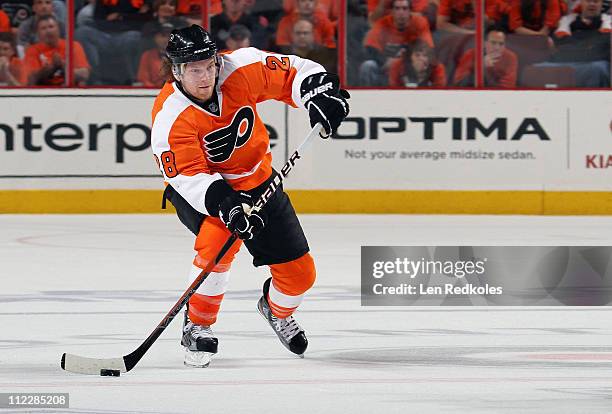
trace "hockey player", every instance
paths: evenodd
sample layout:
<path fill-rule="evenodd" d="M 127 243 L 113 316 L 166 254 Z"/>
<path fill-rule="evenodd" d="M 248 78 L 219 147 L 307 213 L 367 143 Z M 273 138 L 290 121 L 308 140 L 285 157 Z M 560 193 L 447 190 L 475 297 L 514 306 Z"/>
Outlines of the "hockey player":
<path fill-rule="evenodd" d="M 218 341 L 210 327 L 215 323 L 228 282 L 231 264 L 243 241 L 252 256 L 254 266 L 268 265 L 272 277 L 265 281 L 257 309 L 274 330 L 283 345 L 296 355 L 303 355 L 308 345 L 305 333 L 292 315 L 315 280 L 315 268 L 304 233 L 289 199 L 281 186 L 260 212 L 250 208 L 276 174 L 271 165 L 271 153 L 267 131 L 256 110 L 256 103 L 273 99 L 308 110 L 311 126 L 321 122 L 326 137 L 334 132 L 348 113 L 347 92 L 340 89 L 337 75 L 327 72 L 317 63 L 294 56 L 276 54 L 250 48 L 219 54 L 209 33 L 198 25 L 172 31 L 166 51 L 168 79 L 155 101 L 152 113 L 152 148 L 167 185 L 163 196 L 175 206 L 180 221 L 196 235 L 191 281 L 212 261 L 232 232 L 236 232 L 239 238 L 189 301 L 184 321 L 182 344 L 185 348 L 185 365 L 204 368 L 217 351 Z"/>

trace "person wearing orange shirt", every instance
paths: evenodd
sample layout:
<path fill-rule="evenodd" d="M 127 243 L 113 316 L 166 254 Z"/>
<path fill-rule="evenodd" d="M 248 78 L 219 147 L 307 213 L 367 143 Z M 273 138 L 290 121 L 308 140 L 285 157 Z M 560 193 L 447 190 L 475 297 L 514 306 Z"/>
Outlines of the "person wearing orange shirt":
<path fill-rule="evenodd" d="M 411 12 L 408 0 L 393 0 L 392 14 L 379 19 L 365 37 L 364 44 L 368 58 L 360 67 L 359 72 L 361 86 L 384 86 L 387 82 L 389 65 L 393 59 L 399 57 L 402 50 L 407 48 L 408 44 L 419 38 L 433 48 L 433 42 L 428 22 L 424 17 Z"/>
<path fill-rule="evenodd" d="M 368 18 L 371 24 L 372 24 L 382 17 L 391 13 L 392 5 L 392 0 L 367 0 Z M 410 2 L 412 12 L 418 13 L 425 13 L 429 6 L 437 7 L 438 0 L 414 0 Z M 435 9 L 431 12 L 435 14 Z"/>
<path fill-rule="evenodd" d="M 152 34 L 155 47 L 143 52 L 140 61 L 137 77 L 137 82 L 144 87 L 162 87 L 165 81 L 161 71 L 162 65 L 162 59 L 165 54 L 165 49 L 167 45 L 169 36 L 174 27 L 171 23 L 161 23 L 157 22 L 156 27 L 151 29 Z"/>
<path fill-rule="evenodd" d="M 336 47 L 334 26 L 325 13 L 317 9 L 317 0 L 297 0 L 297 11 L 289 15 L 285 15 L 279 22 L 277 29 L 276 40 L 276 45 L 280 47 L 282 51 L 288 51 L 291 47 L 293 27 L 298 20 L 309 20 L 315 26 L 315 42 L 329 48 L 334 48 Z"/>
<path fill-rule="evenodd" d="M 447 83 L 445 69 L 443 65 L 435 61 L 434 50 L 424 40 L 416 39 L 403 54 L 403 56 L 394 60 L 390 65 L 389 74 L 389 86 L 396 87 L 407 87 L 411 88 L 420 87 L 445 87 Z"/>
<path fill-rule="evenodd" d="M 0 32 L 11 32 L 11 26 L 9 16 L 2 10 L 0 10 Z"/>
<path fill-rule="evenodd" d="M 337 0 L 318 0 L 317 5 L 317 9 L 325 14 L 334 24 L 338 19 L 341 12 L 341 2 Z M 297 0 L 283 0 L 283 10 L 286 15 L 291 14 L 297 11 Z"/>
<path fill-rule="evenodd" d="M 485 86 L 496 88 L 515 88 L 517 79 L 518 59 L 515 53 L 506 48 L 505 43 L 505 33 L 497 28 L 493 28 L 488 31 L 485 46 L 484 66 Z M 469 49 L 461 58 L 454 75 L 454 85 L 463 87 L 474 86 L 475 82 L 474 78 L 475 74 L 474 68 L 475 54 L 474 49 Z"/>
<path fill-rule="evenodd" d="M 204 270 L 216 263 L 195 294 L 190 298 L 185 316 L 181 343 L 185 348 L 185 365 L 206 368 L 217 351 L 219 341 L 210 327 L 216 322 L 221 303 L 228 286 L 232 261 L 243 242 L 252 256 L 254 266 L 268 265 L 271 275 L 265 282 L 257 308 L 284 346 L 292 353 L 302 355 L 309 345 L 305 333 L 293 316 L 305 293 L 314 284 L 316 271 L 306 238 L 289 198 L 280 185 L 263 207 L 254 207 L 254 203 L 279 175 L 273 168 L 268 132 L 257 111 L 257 103 L 273 99 L 308 111 L 311 125 L 322 123 L 325 137 L 334 133 L 348 114 L 348 93 L 340 88 L 338 76 L 327 72 L 319 64 L 296 56 L 271 53 L 250 47 L 219 54 L 211 35 L 198 25 L 172 31 L 166 51 L 168 58 L 163 66 L 169 78 L 155 100 L 152 113 L 151 146 L 166 185 L 163 197 L 174 205 L 180 220 L 196 237 L 194 248 L 197 252 L 190 277 L 192 281 Z M 239 238 L 217 263 L 215 258 L 232 233 Z"/>
<path fill-rule="evenodd" d="M 177 5 L 176 0 L 154 0 L 152 6 L 153 15 L 154 19 L 151 23 L 155 24 L 158 23 L 162 24 L 165 23 L 169 23 L 177 27 L 184 27 L 188 25 L 186 19 L 182 17 L 177 16 L 177 12 L 176 7 Z M 147 32 L 145 28 L 147 24 L 143 25 L 143 32 Z"/>
<path fill-rule="evenodd" d="M 489 27 L 497 26 L 496 27 L 504 30 L 504 32 L 509 32 L 508 22 L 511 5 L 511 0 L 487 0 L 485 4 L 486 25 Z"/>
<path fill-rule="evenodd" d="M 26 74 L 22 62 L 17 56 L 16 41 L 15 36 L 9 32 L 0 32 L 0 84 L 10 86 L 21 86 L 26 84 Z"/>
<path fill-rule="evenodd" d="M 547 35 L 556 29 L 561 16 L 559 0 L 512 0 L 509 15 L 509 26 L 510 30 L 518 34 L 531 35 Z"/>
<path fill-rule="evenodd" d="M 177 14 L 179 15 L 202 19 L 202 12 L 201 8 L 203 0 L 179 0 L 177 2 Z M 213 16 L 222 12 L 222 0 L 204 0 L 205 1 L 210 1 L 208 11 L 209 16 Z"/>
<path fill-rule="evenodd" d="M 463 34 L 475 34 L 475 0 L 440 0 L 438 11 L 436 29 L 448 32 Z"/>
<path fill-rule="evenodd" d="M 28 85 L 44 85 L 59 86 L 65 84 L 66 41 L 60 37 L 60 29 L 58 21 L 56 17 L 52 15 L 47 15 L 39 17 L 36 25 L 39 42 L 32 45 L 26 49 L 24 61 L 28 75 Z M 77 84 L 82 84 L 86 82 L 90 73 L 90 67 L 84 53 L 83 49 L 79 43 L 75 41 L 73 45 L 74 71 L 74 79 Z"/>

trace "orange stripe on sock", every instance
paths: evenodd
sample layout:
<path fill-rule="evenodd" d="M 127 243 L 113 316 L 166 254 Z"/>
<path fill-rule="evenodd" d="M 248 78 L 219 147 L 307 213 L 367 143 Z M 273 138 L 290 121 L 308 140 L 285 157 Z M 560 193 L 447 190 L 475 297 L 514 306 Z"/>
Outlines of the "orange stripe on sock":
<path fill-rule="evenodd" d="M 279 318 L 283 318 L 283 319 L 293 314 L 293 312 L 298 308 L 296 307 L 290 308 L 286 308 L 275 304 L 268 298 L 268 303 L 273 314 L 275 316 Z"/>
<path fill-rule="evenodd" d="M 216 322 L 221 303 L 223 299 L 224 295 L 209 296 L 198 294 L 196 293 L 190 298 L 188 316 L 193 323 L 200 325 L 210 326 Z"/>

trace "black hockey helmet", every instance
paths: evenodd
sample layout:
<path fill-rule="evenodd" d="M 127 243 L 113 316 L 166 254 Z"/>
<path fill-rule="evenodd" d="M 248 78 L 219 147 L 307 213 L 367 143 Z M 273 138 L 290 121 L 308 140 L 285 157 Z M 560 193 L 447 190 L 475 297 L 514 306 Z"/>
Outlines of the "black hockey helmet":
<path fill-rule="evenodd" d="M 173 30 L 170 35 L 166 50 L 166 55 L 173 64 L 179 64 L 209 59 L 215 56 L 217 52 L 216 44 L 208 32 L 200 26 L 194 24 L 193 26 Z"/>

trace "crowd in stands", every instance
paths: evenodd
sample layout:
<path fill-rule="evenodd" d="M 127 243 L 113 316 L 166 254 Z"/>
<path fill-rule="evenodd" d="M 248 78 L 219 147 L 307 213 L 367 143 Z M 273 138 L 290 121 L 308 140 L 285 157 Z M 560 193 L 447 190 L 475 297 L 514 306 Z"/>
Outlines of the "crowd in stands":
<path fill-rule="evenodd" d="M 341 0 L 207 0 L 208 26 L 222 52 L 252 46 L 271 51 L 294 54 L 317 61 L 330 71 L 338 72 L 338 41 L 340 16 L 346 12 L 346 86 L 385 87 L 467 87 L 512 88 L 524 86 L 610 87 L 610 39 L 612 28 L 609 0 L 484 0 L 483 31 L 483 57 L 477 56 L 475 45 L 477 1 L 473 0 L 346 0 L 347 11 L 341 10 Z M 160 74 L 165 45 L 172 30 L 202 21 L 202 0 L 74 0 L 74 43 L 67 48 L 67 11 L 65 0 L 0 0 L 0 86 L 60 86 L 66 83 L 66 63 L 68 56 L 72 56 L 72 83 L 78 85 L 104 85 L 158 87 L 165 81 Z M 482 84 L 476 80 L 476 67 L 482 67 Z"/>
<path fill-rule="evenodd" d="M 482 86 L 490 88 L 512 88 L 524 86 L 610 87 L 610 40 L 612 28 L 609 0 L 484 0 L 482 21 L 485 35 L 482 59 L 476 55 L 475 44 L 477 1 L 471 0 L 349 0 L 348 28 L 347 75 L 349 85 L 380 87 L 474 87 L 477 83 L 475 74 L 478 60 L 482 65 Z"/>

